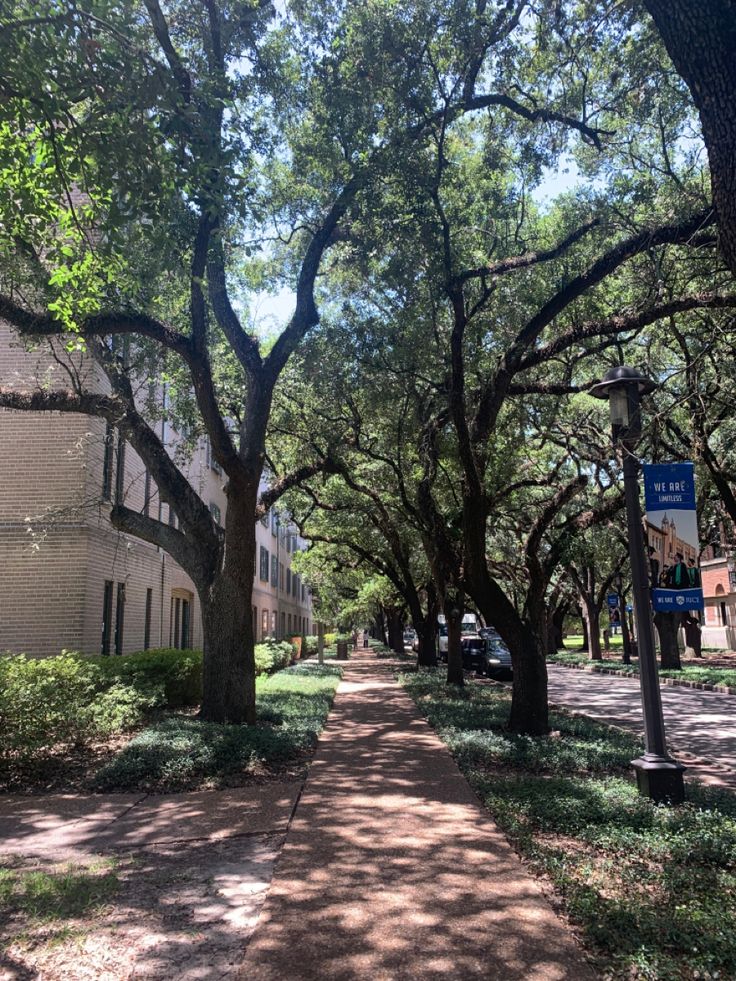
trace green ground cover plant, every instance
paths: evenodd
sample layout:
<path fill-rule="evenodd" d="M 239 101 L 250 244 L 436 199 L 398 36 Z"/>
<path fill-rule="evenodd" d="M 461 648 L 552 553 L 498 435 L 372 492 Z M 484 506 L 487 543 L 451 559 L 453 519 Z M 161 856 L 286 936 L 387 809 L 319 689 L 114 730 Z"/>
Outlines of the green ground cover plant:
<path fill-rule="evenodd" d="M 297 664 L 266 678 L 260 678 L 257 683 L 258 725 L 240 726 L 200 722 L 187 715 L 171 716 L 140 732 L 107 764 L 100 769 L 93 781 L 93 790 L 173 791 L 205 787 L 227 786 L 246 778 L 278 771 L 286 766 L 300 763 L 313 748 L 328 714 L 341 673 L 338 667 L 310 662 Z"/>
<path fill-rule="evenodd" d="M 710 684 L 716 684 L 736 687 L 736 669 L 711 666 L 704 660 L 703 664 L 697 666 L 686 664 L 680 670 L 666 669 L 658 669 L 661 677 L 678 679 L 695 683 Z M 584 665 L 595 671 L 612 670 L 625 675 L 638 675 L 638 664 L 636 660 L 630 665 L 625 665 L 619 660 L 607 659 L 597 662 L 591 661 L 587 652 L 575 651 L 559 651 L 555 654 L 548 656 L 547 660 L 552 663 L 557 663 L 565 665 Z"/>
<path fill-rule="evenodd" d="M 504 732 L 509 695 L 502 686 L 468 685 L 461 691 L 447 686 L 440 671 L 403 676 L 403 684 L 456 757 L 460 767 L 503 830 L 535 869 L 548 875 L 572 920 L 580 927 L 600 976 L 613 979 L 722 979 L 736 976 L 736 795 L 688 784 L 688 803 L 676 808 L 657 806 L 639 795 L 631 778 L 629 761 L 643 749 L 636 737 L 591 720 L 554 711 L 550 737 L 521 737 Z"/>

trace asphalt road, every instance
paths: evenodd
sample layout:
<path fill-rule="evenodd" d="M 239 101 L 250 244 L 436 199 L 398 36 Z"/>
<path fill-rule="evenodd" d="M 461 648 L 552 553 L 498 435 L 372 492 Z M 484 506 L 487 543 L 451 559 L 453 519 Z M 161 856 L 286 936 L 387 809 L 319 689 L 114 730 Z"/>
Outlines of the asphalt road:
<path fill-rule="evenodd" d="M 662 699 L 668 747 L 671 753 L 688 766 L 690 774 L 711 783 L 736 787 L 736 696 L 719 693 L 663 686 Z M 550 702 L 595 718 L 643 733 L 639 680 L 569 669 L 555 665 L 548 665 Z"/>

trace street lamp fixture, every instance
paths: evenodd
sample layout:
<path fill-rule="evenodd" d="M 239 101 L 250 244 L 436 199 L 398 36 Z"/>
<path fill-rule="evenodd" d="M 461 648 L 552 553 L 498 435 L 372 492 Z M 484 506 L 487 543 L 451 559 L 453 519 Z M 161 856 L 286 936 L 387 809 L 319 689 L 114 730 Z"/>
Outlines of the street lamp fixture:
<path fill-rule="evenodd" d="M 672 758 L 667 751 L 650 603 L 649 580 L 639 496 L 639 462 L 633 451 L 642 434 L 640 405 L 642 396 L 651 393 L 656 387 L 655 383 L 630 366 L 622 365 L 609 370 L 601 381 L 590 388 L 589 395 L 609 401 L 614 446 L 621 447 L 634 605 L 638 627 L 639 669 L 645 737 L 645 753 L 633 762 L 640 794 L 659 802 L 681 803 L 684 799 L 684 766 Z"/>

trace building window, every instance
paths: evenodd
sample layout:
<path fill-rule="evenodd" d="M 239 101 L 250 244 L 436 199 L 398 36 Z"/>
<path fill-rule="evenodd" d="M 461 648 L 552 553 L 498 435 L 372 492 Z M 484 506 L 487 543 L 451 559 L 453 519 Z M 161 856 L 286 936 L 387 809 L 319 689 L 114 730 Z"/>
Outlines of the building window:
<path fill-rule="evenodd" d="M 276 555 L 272 553 L 271 556 L 271 585 L 274 587 L 278 587 L 279 579 L 279 564 L 278 559 Z"/>
<path fill-rule="evenodd" d="M 721 622 L 723 626 L 728 626 L 728 622 L 727 607 L 725 602 L 721 602 L 720 604 L 721 618 Z"/>
<path fill-rule="evenodd" d="M 262 516 L 260 520 L 263 527 L 268 528 L 270 519 L 270 511 L 266 511 L 266 513 Z"/>
<path fill-rule="evenodd" d="M 291 590 L 292 576 L 290 567 L 286 571 L 286 592 L 290 594 Z"/>
<path fill-rule="evenodd" d="M 271 511 L 271 532 L 274 537 L 278 536 L 279 521 L 277 512 L 273 508 Z"/>
<path fill-rule="evenodd" d="M 123 652 L 125 603 L 125 583 L 118 583 L 117 587 L 116 606 L 115 637 L 115 654 L 120 656 Z"/>
<path fill-rule="evenodd" d="M 152 589 L 147 587 L 146 594 L 145 616 L 144 627 L 144 649 L 146 650 L 150 648 L 150 638 L 152 609 Z"/>
<path fill-rule="evenodd" d="M 170 504 L 169 506 L 169 525 L 175 529 L 177 525 L 177 519 L 176 512 Z"/>
<path fill-rule="evenodd" d="M 261 627 L 262 633 L 262 640 L 266 641 L 268 634 L 269 620 L 268 611 L 264 609 L 262 612 L 262 623 Z"/>
<path fill-rule="evenodd" d="M 211 501 L 209 505 L 209 509 L 214 521 L 217 525 L 221 527 L 221 511 L 219 507 L 216 503 Z"/>
<path fill-rule="evenodd" d="M 150 516 L 150 506 L 152 494 L 152 483 L 150 471 L 146 467 L 145 474 L 144 499 L 144 513 L 146 516 Z"/>
<path fill-rule="evenodd" d="M 298 592 L 299 577 L 296 573 L 293 578 L 293 595 L 298 598 L 299 593 Z"/>
<path fill-rule="evenodd" d="M 110 646 L 112 617 L 113 581 L 105 581 L 104 588 L 102 625 L 101 648 L 101 655 L 110 655 Z"/>
<path fill-rule="evenodd" d="M 125 453 L 126 441 L 120 434 L 118 440 L 116 466 L 115 491 L 115 497 L 116 503 L 120 504 L 123 502 L 125 489 Z"/>
<path fill-rule="evenodd" d="M 269 552 L 264 546 L 260 546 L 260 571 L 259 576 L 261 581 L 268 582 L 269 576 Z"/>
<path fill-rule="evenodd" d="M 112 425 L 108 422 L 106 426 L 104 441 L 103 474 L 102 483 L 102 495 L 104 500 L 110 500 L 112 493 L 112 468 L 114 441 L 114 431 Z"/>
<path fill-rule="evenodd" d="M 187 649 L 190 647 L 191 611 L 191 605 L 188 599 L 182 599 L 181 616 L 182 616 L 181 629 L 181 649 Z"/>
<path fill-rule="evenodd" d="M 277 629 L 277 612 L 272 610 L 271 615 L 271 632 L 274 637 L 276 637 Z"/>
<path fill-rule="evenodd" d="M 282 562 L 280 565 L 279 570 L 280 574 L 279 578 L 280 582 L 280 588 L 282 592 L 284 591 L 285 581 L 285 568 Z"/>
<path fill-rule="evenodd" d="M 305 601 L 305 588 L 303 584 L 301 587 L 301 602 L 304 603 Z"/>
<path fill-rule="evenodd" d="M 181 605 L 181 599 L 178 597 L 172 597 L 171 604 L 171 614 L 170 647 L 179 648 L 179 636 Z"/>
<path fill-rule="evenodd" d="M 292 631 L 292 615 L 288 613 L 288 634 L 291 635 Z"/>
<path fill-rule="evenodd" d="M 286 636 L 286 616 L 283 611 L 281 614 L 281 640 Z"/>
<path fill-rule="evenodd" d="M 253 606 L 252 609 L 252 626 L 253 638 L 254 644 L 257 640 L 258 618 L 257 607 Z"/>
<path fill-rule="evenodd" d="M 206 438 L 205 443 L 206 460 L 208 467 L 220 476 L 222 473 L 222 468 L 213 455 L 210 438 Z"/>

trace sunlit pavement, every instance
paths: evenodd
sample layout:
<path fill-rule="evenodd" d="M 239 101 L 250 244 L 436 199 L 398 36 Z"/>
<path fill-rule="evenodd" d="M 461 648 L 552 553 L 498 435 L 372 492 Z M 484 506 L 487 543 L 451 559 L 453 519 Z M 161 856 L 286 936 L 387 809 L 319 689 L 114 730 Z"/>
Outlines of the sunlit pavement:
<path fill-rule="evenodd" d="M 240 976 L 249 981 L 307 979 L 495 979 L 533 981 L 548 979 L 589 980 L 592 976 L 573 937 L 475 797 L 442 743 L 394 680 L 391 665 L 361 652 L 350 660 L 280 856 L 266 904 L 246 954 Z"/>
<path fill-rule="evenodd" d="M 662 700 L 669 751 L 689 767 L 687 775 L 711 783 L 736 788 L 736 696 L 721 693 L 662 686 Z M 548 668 L 550 702 L 595 718 L 643 733 L 641 697 L 638 678 L 628 678 L 574 670 L 551 664 Z"/>

